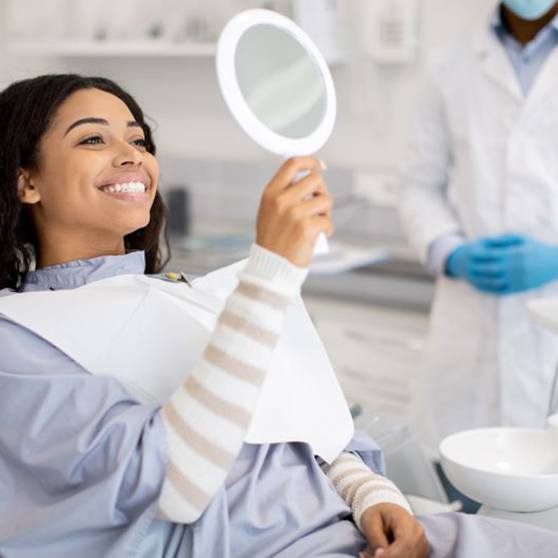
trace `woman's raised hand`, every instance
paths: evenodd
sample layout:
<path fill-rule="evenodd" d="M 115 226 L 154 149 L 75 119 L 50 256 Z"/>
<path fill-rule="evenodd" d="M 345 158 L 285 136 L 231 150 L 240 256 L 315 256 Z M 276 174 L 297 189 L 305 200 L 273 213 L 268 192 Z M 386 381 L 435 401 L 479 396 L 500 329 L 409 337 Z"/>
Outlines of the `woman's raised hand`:
<path fill-rule="evenodd" d="M 304 268 L 309 266 L 318 236 L 323 233 L 329 236 L 333 233 L 332 214 L 332 201 L 323 178 L 320 174 L 325 168 L 321 161 L 312 157 L 296 157 L 286 161 L 266 187 L 261 198 L 257 221 L 257 244 L 287 259 L 296 266 Z M 306 173 L 302 179 L 293 182 L 300 173 Z"/>

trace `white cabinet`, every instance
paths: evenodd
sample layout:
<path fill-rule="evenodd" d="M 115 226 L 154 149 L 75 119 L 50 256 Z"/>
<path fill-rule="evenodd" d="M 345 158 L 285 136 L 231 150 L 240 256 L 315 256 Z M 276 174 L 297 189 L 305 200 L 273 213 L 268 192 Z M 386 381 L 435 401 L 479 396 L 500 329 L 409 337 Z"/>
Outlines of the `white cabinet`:
<path fill-rule="evenodd" d="M 334 367 L 349 403 L 360 403 L 368 412 L 384 414 L 405 418 L 421 377 L 423 354 L 428 325 L 427 313 L 398 310 L 366 304 L 351 303 L 307 296 L 305 301 Z"/>

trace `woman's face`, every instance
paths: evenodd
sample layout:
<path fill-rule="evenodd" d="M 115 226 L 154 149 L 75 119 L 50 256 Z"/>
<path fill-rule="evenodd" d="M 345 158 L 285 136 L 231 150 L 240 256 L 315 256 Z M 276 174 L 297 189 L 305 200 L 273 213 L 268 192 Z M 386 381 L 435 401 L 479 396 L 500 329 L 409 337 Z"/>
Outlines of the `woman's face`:
<path fill-rule="evenodd" d="M 55 238 L 92 237 L 102 243 L 121 242 L 124 236 L 147 225 L 150 218 L 150 210 L 157 190 L 159 169 L 155 157 L 146 150 L 144 133 L 124 102 L 112 94 L 96 89 L 79 90 L 67 98 L 58 110 L 49 129 L 40 142 L 38 170 L 29 172 L 24 170 L 20 179 L 20 188 L 23 192 L 22 201 L 32 204 L 33 217 L 41 240 L 50 236 Z"/>

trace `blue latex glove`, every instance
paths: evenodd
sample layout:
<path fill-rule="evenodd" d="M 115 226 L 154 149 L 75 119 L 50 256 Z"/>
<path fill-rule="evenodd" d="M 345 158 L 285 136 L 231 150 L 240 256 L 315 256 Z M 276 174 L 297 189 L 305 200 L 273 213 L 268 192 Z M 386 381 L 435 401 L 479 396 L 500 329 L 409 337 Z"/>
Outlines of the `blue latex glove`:
<path fill-rule="evenodd" d="M 446 272 L 448 276 L 465 280 L 479 291 L 496 295 L 504 293 L 505 285 L 502 279 L 502 252 L 511 247 L 518 247 L 519 239 L 514 235 L 500 236 L 497 243 L 495 238 L 483 238 L 474 242 L 465 244 L 455 249 L 446 260 Z"/>
<path fill-rule="evenodd" d="M 447 258 L 446 267 L 448 275 L 464 279 L 480 291 L 496 295 L 512 294 L 522 292 L 540 287 L 558 278 L 558 247 L 545 244 L 522 235 L 507 234 L 502 236 L 485 238 L 459 247 Z"/>
<path fill-rule="evenodd" d="M 500 277 L 504 286 L 503 294 L 514 294 L 542 287 L 558 278 L 558 246 L 549 245 L 522 235 L 515 235 L 517 244 L 502 248 L 498 246 L 498 239 L 487 239 L 489 246 L 494 246 L 494 250 L 501 253 L 501 266 Z"/>

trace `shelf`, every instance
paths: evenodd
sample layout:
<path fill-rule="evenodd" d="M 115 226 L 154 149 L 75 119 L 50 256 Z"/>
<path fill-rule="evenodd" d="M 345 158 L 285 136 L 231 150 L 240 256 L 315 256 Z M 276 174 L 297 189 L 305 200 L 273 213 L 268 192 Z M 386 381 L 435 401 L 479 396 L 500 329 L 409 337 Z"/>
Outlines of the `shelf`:
<path fill-rule="evenodd" d="M 214 57 L 216 51 L 216 43 L 173 43 L 158 41 L 83 42 L 71 41 L 43 43 L 18 41 L 7 44 L 8 50 L 13 54 L 41 56 L 78 57 L 181 57 L 204 58 Z"/>

